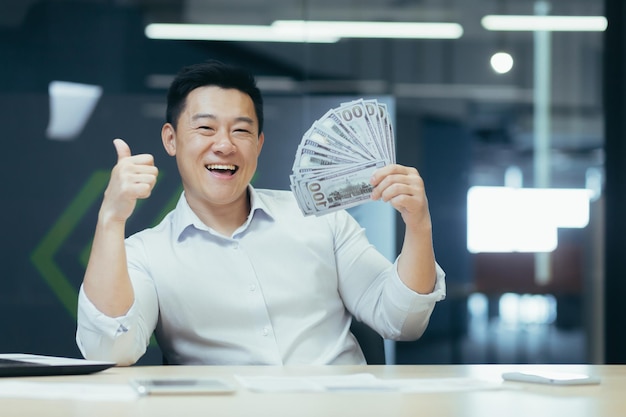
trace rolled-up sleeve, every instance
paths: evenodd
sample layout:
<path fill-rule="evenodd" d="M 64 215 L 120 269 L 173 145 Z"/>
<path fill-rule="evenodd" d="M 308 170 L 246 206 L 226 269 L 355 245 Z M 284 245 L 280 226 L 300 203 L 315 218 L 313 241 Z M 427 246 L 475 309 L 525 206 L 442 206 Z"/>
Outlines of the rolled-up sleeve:
<path fill-rule="evenodd" d="M 414 340 L 418 338 L 423 334 L 427 327 L 433 310 L 437 302 L 445 299 L 446 295 L 445 273 L 441 267 L 437 264 L 436 269 L 437 274 L 435 286 L 432 292 L 428 294 L 417 293 L 406 286 L 397 273 L 397 258 L 382 294 L 382 303 L 386 306 L 388 311 L 398 310 L 392 314 L 400 319 L 404 317 L 403 323 L 400 327 L 393 329 L 393 332 L 388 337 L 394 340 Z"/>
<path fill-rule="evenodd" d="M 86 294 L 82 286 L 79 291 L 78 302 L 76 342 L 83 356 L 88 359 L 110 361 L 122 365 L 132 365 L 145 353 L 158 319 L 158 301 L 155 287 L 147 272 L 141 268 L 141 263 L 128 264 L 135 297 L 134 303 L 125 315 L 118 317 L 110 317 L 99 311 Z M 141 245 L 132 245 L 127 241 L 127 252 L 130 260 L 143 252 Z"/>
<path fill-rule="evenodd" d="M 423 334 L 427 327 L 436 303 L 446 297 L 445 273 L 437 263 L 436 270 L 437 275 L 434 290 L 428 294 L 420 294 L 407 287 L 400 278 L 397 271 L 397 257 L 394 263 L 388 260 L 369 243 L 362 228 L 351 217 L 337 215 L 335 223 L 336 254 L 338 265 L 340 291 L 345 304 L 358 321 L 362 321 L 387 339 L 394 340 L 415 340 Z"/>

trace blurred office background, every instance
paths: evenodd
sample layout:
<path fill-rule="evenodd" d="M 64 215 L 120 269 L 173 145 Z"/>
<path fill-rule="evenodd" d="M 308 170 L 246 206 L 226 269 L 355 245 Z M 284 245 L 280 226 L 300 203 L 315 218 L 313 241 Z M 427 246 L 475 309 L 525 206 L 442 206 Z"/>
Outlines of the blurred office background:
<path fill-rule="evenodd" d="M 0 286 L 0 350 L 78 356 L 74 341 L 76 296 L 86 262 L 101 197 L 116 157 L 111 141 L 118 136 L 126 139 L 134 153 L 154 153 L 161 175 L 152 197 L 139 205 L 128 226 L 128 234 L 154 224 L 174 205 L 181 189 L 174 161 L 161 149 L 160 132 L 168 83 L 181 66 L 213 58 L 246 66 L 256 75 L 266 99 L 266 142 L 254 185 L 287 189 L 293 155 L 305 129 L 327 109 L 347 99 L 376 97 L 393 108 L 398 163 L 417 167 L 426 182 L 434 228 L 434 242 L 438 261 L 447 272 L 448 298 L 437 306 L 429 328 L 421 341 L 393 344 L 395 363 L 594 363 L 626 361 L 626 347 L 620 329 L 624 261 L 619 249 L 625 221 L 621 166 L 626 158 L 621 142 L 624 133 L 623 6 L 620 0 L 229 0 L 0 0 L 0 123 L 5 151 L 2 166 L 3 229 Z M 388 27 L 352 27 L 346 22 L 334 27 L 312 26 L 327 21 L 357 22 L 444 23 L 441 27 L 403 27 L 394 35 Z M 161 24 L 246 25 L 204 33 L 205 26 L 167 40 Z M 380 229 L 396 250 L 403 226 L 398 216 L 368 224 L 368 230 Z M 557 23 L 525 22 L 532 16 L 586 17 Z M 152 345 L 141 364 L 159 363 L 158 348 Z M 499 27 L 497 17 L 518 16 Z"/>

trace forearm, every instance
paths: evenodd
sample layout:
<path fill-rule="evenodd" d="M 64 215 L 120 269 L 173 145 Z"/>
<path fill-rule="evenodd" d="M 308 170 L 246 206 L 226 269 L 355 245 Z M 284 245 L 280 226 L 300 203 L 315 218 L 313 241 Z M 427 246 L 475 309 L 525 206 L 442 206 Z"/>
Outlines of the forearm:
<path fill-rule="evenodd" d="M 400 278 L 407 287 L 420 294 L 430 294 L 434 289 L 437 275 L 436 268 L 436 264 L 432 242 L 432 228 L 430 222 L 426 224 L 411 228 L 407 226 L 404 241 L 400 255 L 398 259 L 398 273 Z"/>
<path fill-rule="evenodd" d="M 158 318 L 158 308 L 155 289 L 151 280 L 143 275 L 134 276 L 132 283 L 127 265 L 127 255 L 123 223 L 110 224 L 99 221 L 97 226 L 89 262 L 83 284 L 79 292 L 76 341 L 85 358 L 112 361 L 120 365 L 132 365 L 145 353 Z"/>
<path fill-rule="evenodd" d="M 111 221 L 101 217 L 98 221 L 90 255 L 84 278 L 83 287 L 86 295 L 98 310 L 109 317 L 118 317 L 126 314 L 134 302 L 134 294 L 128 271 L 126 252 L 124 242 L 125 222 Z"/>
<path fill-rule="evenodd" d="M 380 199 L 391 204 L 401 215 L 406 227 L 404 242 L 398 262 L 398 274 L 405 285 L 412 290 L 421 294 L 430 294 L 435 287 L 436 277 L 436 267 L 432 239 L 432 225 L 423 180 L 415 168 L 392 164 L 375 171 L 370 183 L 375 187 L 372 193 L 372 199 L 376 200 Z"/>

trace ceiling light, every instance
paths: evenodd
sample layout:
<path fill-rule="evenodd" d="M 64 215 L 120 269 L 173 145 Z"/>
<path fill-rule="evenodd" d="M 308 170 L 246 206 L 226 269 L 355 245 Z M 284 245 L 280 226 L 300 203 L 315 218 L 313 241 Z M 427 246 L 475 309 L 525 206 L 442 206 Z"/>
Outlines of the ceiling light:
<path fill-rule="evenodd" d="M 606 30 L 608 24 L 607 19 L 603 16 L 554 16 L 532 15 L 488 15 L 481 18 L 481 23 L 484 28 L 491 31 L 601 31 Z"/>
<path fill-rule="evenodd" d="M 335 43 L 341 38 L 385 38 L 408 39 L 455 39 L 461 37 L 464 29 L 458 23 L 416 22 L 323 21 L 279 20 L 269 26 L 257 25 L 225 25 L 203 24 L 177 24 L 155 23 L 147 25 L 145 29 L 146 36 L 151 39 L 186 40 L 248 41 L 255 42 L 288 42 L 311 43 Z"/>
<path fill-rule="evenodd" d="M 252 25 L 185 24 L 177 24 L 153 23 L 148 25 L 145 29 L 146 36 L 151 39 L 184 40 L 241 41 L 264 42 L 289 42 L 312 43 L 333 43 L 339 41 L 338 37 L 324 33 L 307 33 L 303 31 L 299 32 L 277 31 L 270 26 Z"/>
<path fill-rule="evenodd" d="M 46 131 L 47 138 L 55 140 L 72 140 L 79 136 L 88 121 L 103 92 L 102 86 L 63 81 L 51 81 L 48 86 L 50 111 L 49 122 Z"/>
<path fill-rule="evenodd" d="M 385 38 L 408 39 L 456 39 L 461 37 L 463 33 L 463 27 L 456 23 L 434 22 L 388 22 L 366 21 L 315 21 L 293 20 L 277 20 L 271 26 L 280 32 L 285 31 L 291 33 L 324 33 L 341 38 Z"/>
<path fill-rule="evenodd" d="M 503 52 L 497 52 L 490 58 L 490 63 L 494 71 L 499 74 L 503 74 L 508 73 L 512 69 L 514 62 L 512 57 L 509 53 Z"/>

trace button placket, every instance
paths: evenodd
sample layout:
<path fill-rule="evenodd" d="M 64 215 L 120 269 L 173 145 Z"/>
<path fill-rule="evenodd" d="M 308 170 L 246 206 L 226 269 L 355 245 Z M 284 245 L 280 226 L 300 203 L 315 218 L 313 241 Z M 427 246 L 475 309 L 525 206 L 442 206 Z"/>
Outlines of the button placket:
<path fill-rule="evenodd" d="M 241 257 L 241 261 L 246 260 L 250 268 L 247 277 L 247 282 L 241 289 L 245 291 L 246 297 L 249 301 L 248 307 L 252 313 L 258 339 L 259 347 L 263 346 L 268 355 L 275 356 L 276 363 L 282 363 L 274 335 L 274 331 L 264 297 L 262 289 L 258 281 L 258 278 L 250 259 L 247 255 L 246 247 L 242 242 L 233 240 L 230 245 L 233 251 L 239 251 L 237 258 Z"/>

